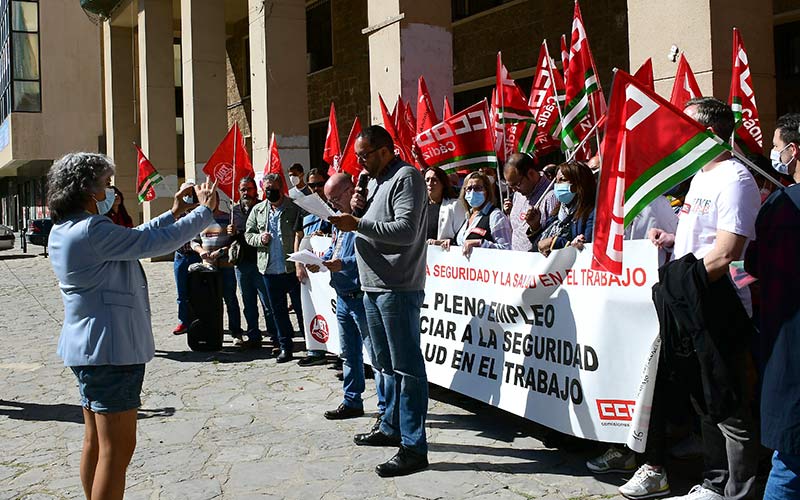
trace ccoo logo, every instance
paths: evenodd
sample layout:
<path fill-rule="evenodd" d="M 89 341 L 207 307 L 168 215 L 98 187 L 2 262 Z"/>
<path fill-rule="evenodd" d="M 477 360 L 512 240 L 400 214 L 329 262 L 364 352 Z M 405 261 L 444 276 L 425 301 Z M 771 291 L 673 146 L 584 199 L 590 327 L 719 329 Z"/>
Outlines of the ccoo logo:
<path fill-rule="evenodd" d="M 225 162 L 221 162 L 214 166 L 213 173 L 214 178 L 218 181 L 218 184 L 224 185 L 228 184 L 232 184 L 233 176 L 233 166 L 229 163 Z"/>
<path fill-rule="evenodd" d="M 326 343 L 329 338 L 329 331 L 327 322 L 322 315 L 316 315 L 311 322 L 310 327 L 311 334 L 314 339 L 321 343 Z"/>
<path fill-rule="evenodd" d="M 600 420 L 631 421 L 634 413 L 635 401 L 629 400 L 605 400 L 597 399 L 596 403 Z"/>

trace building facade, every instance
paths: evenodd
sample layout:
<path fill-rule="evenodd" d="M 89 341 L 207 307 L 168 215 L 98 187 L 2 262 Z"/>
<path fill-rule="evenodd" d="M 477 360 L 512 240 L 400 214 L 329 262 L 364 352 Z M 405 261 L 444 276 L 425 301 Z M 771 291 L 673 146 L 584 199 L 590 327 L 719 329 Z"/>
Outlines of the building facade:
<path fill-rule="evenodd" d="M 4 205 L 21 203 L 19 195 L 11 202 L 11 185 L 38 184 L 24 203 L 43 201 L 41 176 L 59 152 L 83 148 L 105 150 L 117 163 L 116 185 L 125 193 L 129 211 L 140 221 L 169 206 L 168 192 L 185 179 L 202 179 L 202 167 L 234 121 L 243 131 L 255 170 L 262 170 L 267 160 L 270 135 L 275 132 L 285 167 L 297 161 L 308 167 L 325 167 L 321 159 L 331 101 L 336 105 L 340 142 L 344 144 L 355 116 L 364 124 L 381 122 L 377 96 L 381 95 L 391 108 L 398 95 L 414 103 L 418 75 L 424 75 L 437 108 L 446 96 L 457 110 L 489 96 L 494 83 L 496 53 L 502 51 L 503 61 L 524 92 L 529 90 L 541 40 L 547 40 L 554 58 L 559 61 L 560 36 L 571 30 L 573 1 L 560 0 L 121 0 L 111 17 L 96 27 L 83 18 L 79 35 L 86 37 L 93 69 L 79 86 L 95 96 L 88 127 L 68 127 L 57 141 L 40 140 L 43 152 L 22 146 L 37 141 L 27 135 L 31 112 L 22 110 L 37 104 L 12 92 L 0 100 L 0 114 L 11 105 L 12 109 L 0 126 L 0 149 L 6 128 L 11 146 L 0 150 L 0 194 Z M 672 46 L 689 58 L 703 92 L 726 100 L 730 83 L 732 26 L 740 28 L 747 48 L 767 149 L 776 115 L 800 109 L 800 0 L 584 0 L 580 6 L 602 86 L 609 93 L 613 67 L 635 71 L 648 57 L 652 57 L 657 91 L 668 96 L 676 68 Z M 49 64 L 62 64 L 45 55 L 50 2 L 3 0 L 2 4 L 39 3 L 41 41 L 41 117 L 53 110 L 72 117 L 78 103 L 50 102 L 65 92 L 48 91 Z M 136 157 L 132 142 L 138 143 L 167 181 L 160 186 L 162 197 L 135 209 Z M 0 64 L 13 74 L 0 80 L 1 88 L 35 89 L 36 72 L 9 70 L 16 67 L 0 57 Z M 80 16 L 79 0 L 53 0 L 55 16 Z M 29 38 L 28 24 L 10 36 Z M 64 116 L 43 121 L 65 124 Z"/>

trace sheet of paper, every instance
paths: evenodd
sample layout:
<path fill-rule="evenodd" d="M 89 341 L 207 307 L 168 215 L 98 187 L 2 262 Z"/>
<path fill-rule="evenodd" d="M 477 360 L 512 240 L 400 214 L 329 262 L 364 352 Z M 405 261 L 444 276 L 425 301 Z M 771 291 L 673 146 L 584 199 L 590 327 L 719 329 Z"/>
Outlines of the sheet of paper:
<path fill-rule="evenodd" d="M 318 216 L 324 221 L 328 221 L 328 217 L 332 215 L 337 215 L 326 202 L 321 199 L 318 194 L 314 193 L 313 194 L 295 199 L 294 200 L 295 204 L 309 213 Z"/>
<path fill-rule="evenodd" d="M 306 249 L 288 255 L 287 260 L 306 265 L 315 265 L 319 266 L 321 271 L 327 271 L 326 267 L 322 265 L 323 261 L 321 258 L 314 253 Z"/>

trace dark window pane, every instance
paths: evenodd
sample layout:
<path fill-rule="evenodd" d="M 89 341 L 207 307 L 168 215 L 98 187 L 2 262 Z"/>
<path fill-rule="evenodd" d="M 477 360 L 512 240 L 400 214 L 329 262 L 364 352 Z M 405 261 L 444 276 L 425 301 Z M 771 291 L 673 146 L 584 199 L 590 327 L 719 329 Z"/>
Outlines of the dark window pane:
<path fill-rule="evenodd" d="M 327 170 L 328 167 L 322 159 L 325 141 L 327 134 L 327 121 L 323 121 L 312 124 L 309 124 L 309 142 L 310 164 L 310 168 L 315 168 Z"/>
<path fill-rule="evenodd" d="M 333 65 L 332 48 L 331 6 L 330 1 L 324 1 L 313 6 L 306 11 L 306 20 L 307 54 L 308 72 L 312 73 Z"/>
<path fill-rule="evenodd" d="M 20 31 L 34 32 L 38 31 L 38 7 L 36 3 L 25 2 L 21 1 L 14 1 L 12 4 L 12 12 L 13 30 Z"/>
<path fill-rule="evenodd" d="M 34 80 L 39 79 L 39 47 L 37 34 L 19 33 L 13 33 L 13 76 L 15 79 Z"/>
<path fill-rule="evenodd" d="M 39 82 L 28 82 L 14 81 L 14 98 L 13 111 L 41 112 L 41 103 L 40 86 Z"/>

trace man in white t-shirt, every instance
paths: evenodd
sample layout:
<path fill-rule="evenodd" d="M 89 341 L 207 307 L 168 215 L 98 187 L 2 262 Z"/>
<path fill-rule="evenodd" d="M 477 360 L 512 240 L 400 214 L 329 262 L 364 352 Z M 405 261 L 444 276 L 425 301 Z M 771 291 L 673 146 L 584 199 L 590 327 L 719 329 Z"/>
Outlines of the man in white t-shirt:
<path fill-rule="evenodd" d="M 649 239 L 659 248 L 671 250 L 676 260 L 690 253 L 698 259 L 702 259 L 710 282 L 729 278 L 729 264 L 742 259 L 748 241 L 755 238 L 755 220 L 760 207 L 759 190 L 752 176 L 743 164 L 726 152 L 712 160 L 695 175 L 679 215 L 678 226 L 674 234 L 661 228 L 650 229 Z M 689 500 L 754 499 L 754 486 L 757 463 L 758 444 L 754 437 L 755 426 L 749 402 L 745 395 L 743 403 L 734 416 L 716 424 L 706 415 L 701 415 L 705 467 L 703 483 L 692 488 L 688 495 L 678 498 Z M 710 129 L 723 140 L 728 141 L 734 131 L 734 118 L 730 107 L 715 98 L 703 97 L 688 101 L 684 110 L 686 114 Z M 620 491 L 627 497 L 634 498 L 653 497 L 656 490 L 669 491 L 663 464 L 646 463 Z M 737 291 L 748 314 L 752 315 L 749 290 L 745 288 Z M 738 380 L 745 381 L 745 366 L 737 366 L 741 373 L 736 374 Z M 750 347 L 742 345 L 742 352 L 746 352 Z"/>

